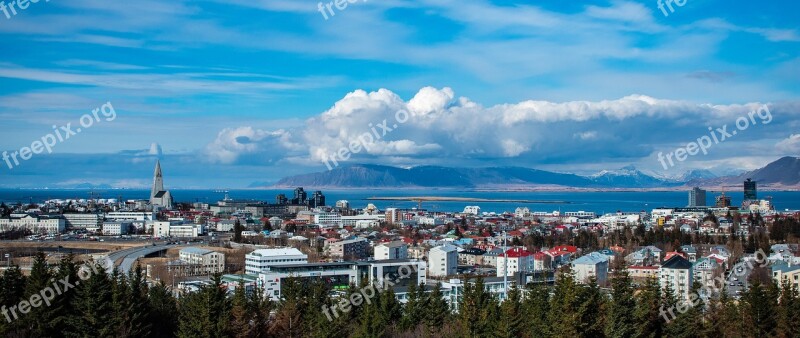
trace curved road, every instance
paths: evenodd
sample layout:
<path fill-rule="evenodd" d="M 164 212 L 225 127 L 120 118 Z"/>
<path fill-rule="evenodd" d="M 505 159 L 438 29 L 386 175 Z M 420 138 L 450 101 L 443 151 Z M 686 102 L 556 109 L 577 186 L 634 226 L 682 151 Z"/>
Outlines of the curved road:
<path fill-rule="evenodd" d="M 118 251 L 111 253 L 107 256 L 121 272 L 126 274 L 132 271 L 135 262 L 140 258 L 160 251 L 164 251 L 171 248 L 180 246 L 182 245 L 160 245 L 131 248 Z M 116 262 L 121 259 L 122 259 L 121 263 L 117 266 Z"/>

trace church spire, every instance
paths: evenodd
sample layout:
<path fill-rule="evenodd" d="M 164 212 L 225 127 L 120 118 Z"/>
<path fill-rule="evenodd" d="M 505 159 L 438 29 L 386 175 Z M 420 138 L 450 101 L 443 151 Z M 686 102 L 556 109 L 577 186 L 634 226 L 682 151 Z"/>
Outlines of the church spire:
<path fill-rule="evenodd" d="M 153 176 L 153 184 L 151 192 L 151 199 L 155 197 L 160 191 L 164 191 L 163 180 L 162 172 L 160 164 L 160 160 L 157 160 Z"/>

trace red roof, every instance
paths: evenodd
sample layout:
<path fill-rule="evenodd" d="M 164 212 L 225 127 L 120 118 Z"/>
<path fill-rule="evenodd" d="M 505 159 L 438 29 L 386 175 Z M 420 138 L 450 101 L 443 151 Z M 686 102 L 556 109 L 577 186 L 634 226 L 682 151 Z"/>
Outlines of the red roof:
<path fill-rule="evenodd" d="M 534 254 L 533 255 L 534 259 L 537 260 L 543 260 L 547 257 L 549 257 L 549 256 L 542 252 L 538 252 Z"/>
<path fill-rule="evenodd" d="M 527 250 L 523 248 L 511 248 L 513 249 L 509 249 L 505 254 L 498 255 L 502 257 L 503 257 L 507 255 L 509 258 L 516 258 L 525 257 L 533 255 L 532 253 Z"/>
<path fill-rule="evenodd" d="M 679 252 L 681 253 L 677 252 L 673 251 L 674 252 L 666 252 L 664 260 L 670 260 L 668 259 L 675 255 L 679 255 L 683 257 L 688 259 L 685 253 Z"/>
<path fill-rule="evenodd" d="M 576 246 L 562 245 L 561 246 L 557 246 L 551 249 L 551 251 L 564 252 L 574 253 L 577 252 L 578 248 Z"/>

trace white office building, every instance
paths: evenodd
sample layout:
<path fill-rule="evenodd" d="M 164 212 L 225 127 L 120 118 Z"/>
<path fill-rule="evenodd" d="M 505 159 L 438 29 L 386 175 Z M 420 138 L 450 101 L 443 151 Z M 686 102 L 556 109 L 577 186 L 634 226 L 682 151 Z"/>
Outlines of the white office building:
<path fill-rule="evenodd" d="M 286 265 L 303 264 L 308 263 L 308 256 L 295 248 L 274 248 L 270 249 L 262 249 L 256 250 L 246 255 L 245 260 L 247 274 L 257 274 L 269 271 L 271 267 Z"/>
<path fill-rule="evenodd" d="M 112 236 L 127 235 L 130 229 L 133 225 L 131 222 L 104 222 L 102 226 L 102 234 L 108 236 Z"/>
<path fill-rule="evenodd" d="M 444 277 L 445 276 L 454 275 L 457 273 L 458 255 L 457 247 L 447 244 L 446 245 L 434 247 L 428 253 L 428 258 L 429 274 L 432 276 Z"/>
<path fill-rule="evenodd" d="M 65 213 L 63 215 L 68 229 L 82 229 L 95 230 L 100 228 L 102 224 L 103 220 L 103 215 L 99 214 L 75 213 Z"/>

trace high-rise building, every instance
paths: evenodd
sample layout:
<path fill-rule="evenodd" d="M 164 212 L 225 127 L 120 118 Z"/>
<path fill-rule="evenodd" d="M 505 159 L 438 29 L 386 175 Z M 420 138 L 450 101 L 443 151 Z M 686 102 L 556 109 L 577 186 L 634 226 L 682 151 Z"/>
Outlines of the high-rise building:
<path fill-rule="evenodd" d="M 748 178 L 744 183 L 744 200 L 757 200 L 757 187 L 756 182 L 751 180 L 751 178 Z"/>
<path fill-rule="evenodd" d="M 307 194 L 302 187 L 299 187 L 294 190 L 294 197 L 291 204 L 296 205 L 305 205 L 306 203 L 307 198 Z"/>
<path fill-rule="evenodd" d="M 689 191 L 689 200 L 688 207 L 697 207 L 706 206 L 706 191 L 698 187 L 694 187 L 693 189 Z"/>
<path fill-rule="evenodd" d="M 315 191 L 312 195 L 308 200 L 308 206 L 312 208 L 324 206 L 326 205 L 325 198 L 321 191 Z"/>
<path fill-rule="evenodd" d="M 730 207 L 731 203 L 731 197 L 727 196 L 723 192 L 722 194 L 716 197 L 716 200 L 715 207 L 719 208 L 723 208 Z"/>
<path fill-rule="evenodd" d="M 159 207 L 168 209 L 172 209 L 172 197 L 169 191 L 164 189 L 163 178 L 162 172 L 160 164 L 160 160 L 157 160 L 154 172 L 153 184 L 151 189 L 150 204 L 154 209 Z"/>
<path fill-rule="evenodd" d="M 288 204 L 288 200 L 285 194 L 278 194 L 276 197 L 276 204 L 281 205 L 283 205 Z"/>

